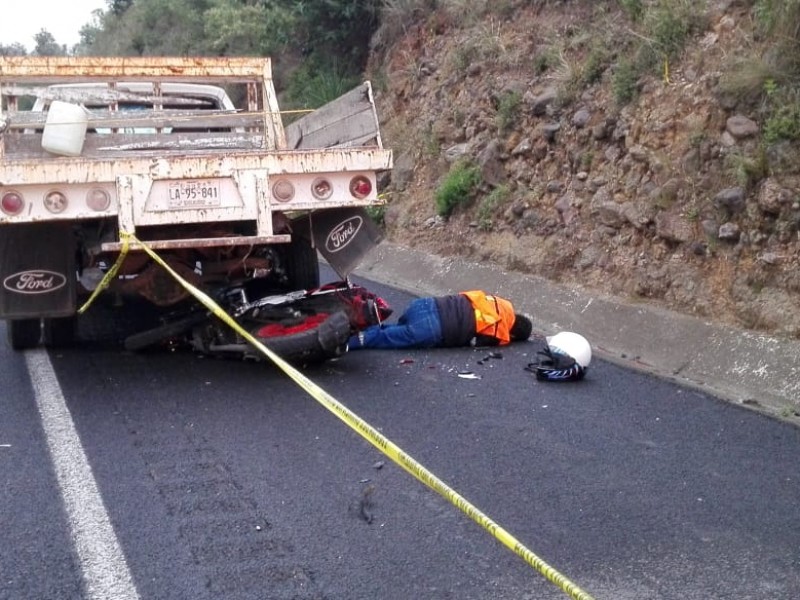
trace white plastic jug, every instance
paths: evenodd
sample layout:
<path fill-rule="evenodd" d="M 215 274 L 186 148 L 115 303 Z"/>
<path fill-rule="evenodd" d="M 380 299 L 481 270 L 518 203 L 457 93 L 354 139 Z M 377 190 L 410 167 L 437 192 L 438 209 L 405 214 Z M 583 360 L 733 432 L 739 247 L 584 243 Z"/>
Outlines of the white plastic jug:
<path fill-rule="evenodd" d="M 53 101 L 50 106 L 44 128 L 42 139 L 42 148 L 50 153 L 67 156 L 77 156 L 81 155 L 87 129 L 88 113 L 82 106 L 61 101 Z"/>

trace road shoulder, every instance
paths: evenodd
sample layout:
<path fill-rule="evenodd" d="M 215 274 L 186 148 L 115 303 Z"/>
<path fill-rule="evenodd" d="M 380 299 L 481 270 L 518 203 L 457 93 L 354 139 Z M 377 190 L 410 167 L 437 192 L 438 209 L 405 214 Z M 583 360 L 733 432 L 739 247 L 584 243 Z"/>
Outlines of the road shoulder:
<path fill-rule="evenodd" d="M 493 291 L 512 300 L 521 311 L 531 317 L 535 333 L 546 335 L 565 330 L 580 332 L 589 340 L 598 356 L 606 360 L 700 389 L 720 398 L 800 425 L 800 341 L 775 337 L 724 326 L 644 304 L 622 303 L 617 299 L 599 296 L 580 289 L 558 286 L 540 277 L 508 272 L 495 266 L 473 263 L 460 258 L 438 257 L 384 241 L 366 257 L 354 274 L 419 294 L 437 295 L 478 288 Z"/>

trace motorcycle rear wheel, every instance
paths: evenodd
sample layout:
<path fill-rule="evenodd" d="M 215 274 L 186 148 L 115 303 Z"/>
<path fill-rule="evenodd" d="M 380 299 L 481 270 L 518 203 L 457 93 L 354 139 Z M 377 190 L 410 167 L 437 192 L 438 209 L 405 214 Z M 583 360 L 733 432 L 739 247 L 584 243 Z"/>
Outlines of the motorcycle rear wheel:
<path fill-rule="evenodd" d="M 281 331 L 262 325 L 249 332 L 261 343 L 280 357 L 290 362 L 317 362 L 340 356 L 346 351 L 346 347 L 350 334 L 350 322 L 348 317 L 342 310 L 328 315 L 324 314 L 308 315 L 302 324 L 307 326 L 299 328 L 295 326 Z M 251 350 L 246 354 L 254 353 L 254 348 L 247 346 Z M 272 330 L 276 334 L 268 334 Z"/>

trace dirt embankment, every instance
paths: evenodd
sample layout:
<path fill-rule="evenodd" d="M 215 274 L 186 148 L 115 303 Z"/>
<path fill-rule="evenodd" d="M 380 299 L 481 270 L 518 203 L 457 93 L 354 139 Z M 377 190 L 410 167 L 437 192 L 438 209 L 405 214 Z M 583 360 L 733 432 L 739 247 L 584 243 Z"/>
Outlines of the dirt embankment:
<path fill-rule="evenodd" d="M 640 34 L 627 14 L 614 3 L 574 2 L 521 3 L 501 16 L 485 14 L 470 25 L 443 10 L 420 17 L 389 47 L 376 54 L 371 67 L 386 146 L 394 149 L 396 166 L 386 192 L 389 202 L 384 216 L 388 239 L 442 255 L 459 255 L 615 296 L 627 302 L 647 302 L 731 325 L 800 338 L 800 149 L 796 142 L 763 143 L 763 118 L 751 101 L 727 92 L 723 82 L 739 56 L 759 51 L 749 7 L 731 0 L 707 10 L 702 28 L 692 33 L 682 52 L 630 83 L 631 100 L 621 103 L 621 66 Z M 437 214 L 436 193 L 456 164 L 467 161 L 480 169 L 480 185 L 445 218 Z"/>

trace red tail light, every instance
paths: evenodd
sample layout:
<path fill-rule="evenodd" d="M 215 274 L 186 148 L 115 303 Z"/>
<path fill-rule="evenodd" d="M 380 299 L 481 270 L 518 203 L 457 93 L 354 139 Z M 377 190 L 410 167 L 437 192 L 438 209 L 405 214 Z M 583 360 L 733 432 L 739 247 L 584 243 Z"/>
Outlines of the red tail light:
<path fill-rule="evenodd" d="M 358 199 L 363 199 L 370 195 L 372 191 L 372 183 L 366 176 L 355 176 L 351 181 L 349 187 L 351 195 Z"/>
<path fill-rule="evenodd" d="M 2 199 L 0 202 L 0 207 L 3 212 L 11 216 L 14 216 L 22 212 L 25 204 L 23 197 L 18 193 L 14 191 L 10 191 L 3 194 Z"/>

